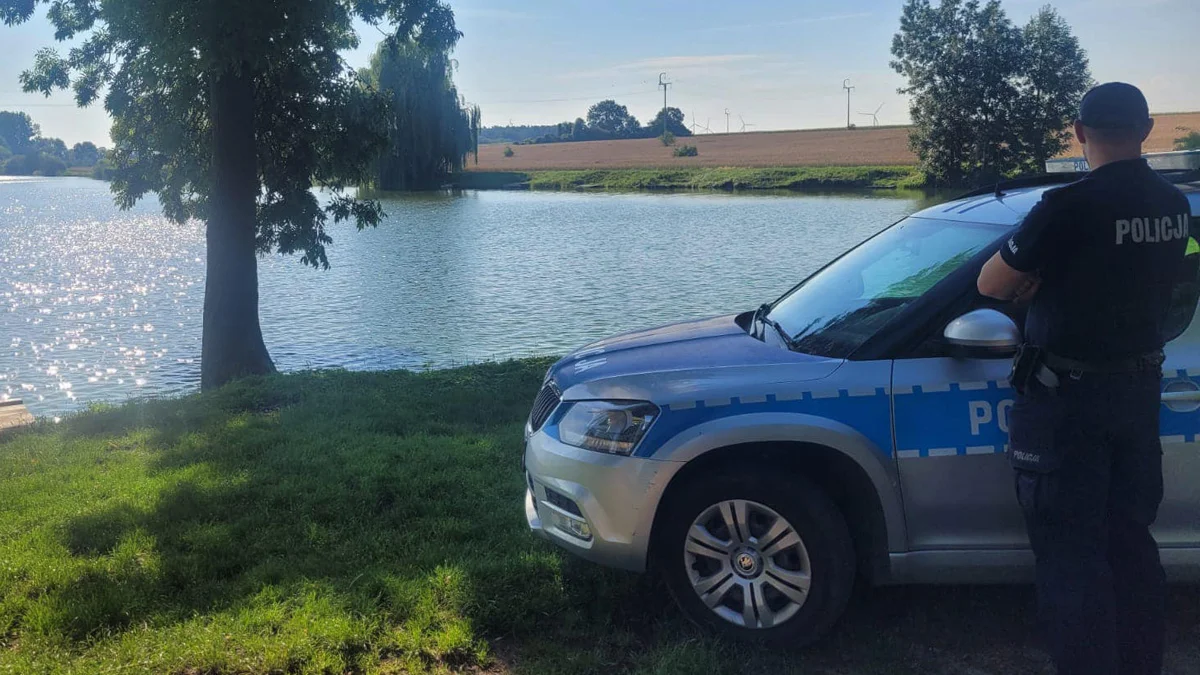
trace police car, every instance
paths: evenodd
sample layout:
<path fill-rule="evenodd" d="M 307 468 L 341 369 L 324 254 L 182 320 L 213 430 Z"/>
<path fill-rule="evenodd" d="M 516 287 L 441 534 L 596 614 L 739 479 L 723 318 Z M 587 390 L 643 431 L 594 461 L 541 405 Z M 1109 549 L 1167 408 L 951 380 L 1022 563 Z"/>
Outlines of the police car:
<path fill-rule="evenodd" d="M 1002 184 L 906 217 L 827 265 L 777 300 L 754 311 L 682 323 L 608 338 L 569 355 L 551 368 L 530 414 L 523 462 L 527 480 L 525 514 L 531 531 L 592 562 L 635 571 L 656 570 L 688 618 L 732 636 L 798 645 L 816 639 L 840 617 L 857 579 L 871 584 L 1008 582 L 1032 579 L 1032 559 L 1005 452 L 1012 392 L 1006 379 L 1024 320 L 1023 311 L 981 297 L 976 290 L 977 273 L 1048 188 L 1077 178 L 1072 163 L 1048 168 L 1065 172 Z M 1192 325 L 1200 287 L 1193 276 L 1175 295 L 1162 391 L 1165 494 L 1154 530 L 1169 577 L 1200 580 L 1200 325 Z M 1200 153 L 1148 156 L 1187 193 L 1195 215 L 1200 212 Z M 1191 241 L 1188 252 L 1200 259 L 1200 247 Z"/>

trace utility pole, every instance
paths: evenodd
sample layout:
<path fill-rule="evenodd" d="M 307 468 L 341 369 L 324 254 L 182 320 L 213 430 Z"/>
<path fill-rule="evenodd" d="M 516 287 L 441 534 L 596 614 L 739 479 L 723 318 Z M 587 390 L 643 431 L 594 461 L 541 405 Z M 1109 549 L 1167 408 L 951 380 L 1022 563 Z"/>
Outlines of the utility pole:
<path fill-rule="evenodd" d="M 856 88 L 848 85 L 849 80 L 848 78 L 844 80 L 843 87 L 847 93 L 847 129 L 851 128 L 850 114 L 851 96 L 851 91 Z"/>
<path fill-rule="evenodd" d="M 730 133 L 730 115 L 731 115 L 730 111 L 727 107 L 724 112 L 727 119 L 727 125 L 726 134 Z"/>
<path fill-rule="evenodd" d="M 658 86 L 663 89 L 664 98 L 664 102 L 662 114 L 663 122 L 663 136 L 665 136 L 667 132 L 667 89 L 672 83 L 664 81 L 666 74 L 664 71 L 664 73 L 660 73 Z"/>

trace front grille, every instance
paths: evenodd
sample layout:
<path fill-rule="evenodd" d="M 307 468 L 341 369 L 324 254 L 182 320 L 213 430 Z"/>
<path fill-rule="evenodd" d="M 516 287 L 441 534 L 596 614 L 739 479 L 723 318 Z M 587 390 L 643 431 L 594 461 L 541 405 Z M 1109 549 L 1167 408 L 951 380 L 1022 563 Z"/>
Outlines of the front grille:
<path fill-rule="evenodd" d="M 560 394 L 553 382 L 547 382 L 536 397 L 529 419 L 529 423 L 532 431 L 536 432 L 544 425 L 561 400 Z"/>

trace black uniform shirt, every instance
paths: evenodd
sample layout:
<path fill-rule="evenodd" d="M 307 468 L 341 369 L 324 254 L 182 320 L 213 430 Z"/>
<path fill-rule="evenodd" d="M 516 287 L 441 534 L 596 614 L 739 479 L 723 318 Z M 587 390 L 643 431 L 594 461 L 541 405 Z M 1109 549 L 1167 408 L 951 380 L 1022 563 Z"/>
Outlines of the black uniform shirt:
<path fill-rule="evenodd" d="M 1106 164 L 1075 183 L 1046 192 L 1000 252 L 1004 261 L 1017 271 L 1038 273 L 1043 282 L 1029 309 L 1025 333 L 1026 341 L 1063 357 L 1089 361 L 1115 361 L 1163 348 L 1163 329 L 1174 286 L 1181 274 L 1189 231 L 1190 206 L 1184 194 L 1150 168 L 1143 158 Z"/>

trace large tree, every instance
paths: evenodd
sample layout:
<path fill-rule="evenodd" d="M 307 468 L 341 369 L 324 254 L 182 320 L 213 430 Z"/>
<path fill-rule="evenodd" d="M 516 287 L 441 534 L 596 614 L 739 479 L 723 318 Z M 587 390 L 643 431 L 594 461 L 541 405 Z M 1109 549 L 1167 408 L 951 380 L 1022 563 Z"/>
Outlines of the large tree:
<path fill-rule="evenodd" d="M 71 87 L 80 106 L 92 104 L 106 88 L 104 105 L 113 118 L 112 186 L 120 206 L 127 209 L 148 193 L 157 193 L 165 215 L 178 222 L 194 219 L 206 222 L 207 270 L 203 322 L 202 387 L 212 388 L 240 376 L 274 371 L 259 328 L 257 254 L 270 251 L 299 252 L 304 263 L 327 267 L 328 222 L 355 221 L 360 228 L 376 224 L 382 215 L 378 203 L 357 201 L 345 189 L 366 181 L 376 155 L 386 142 L 386 97 L 361 85 L 339 53 L 357 46 L 356 19 L 387 32 L 394 39 L 438 46 L 458 38 L 451 9 L 438 0 L 193 0 L 0 0 L 0 19 L 9 25 L 25 22 L 44 4 L 59 40 L 76 42 L 65 57 L 49 47 L 38 52 L 31 69 L 20 76 L 25 90 L 45 92 Z M 330 191 L 324 200 L 312 192 L 314 184 Z"/>
<path fill-rule="evenodd" d="M 640 130 L 640 125 L 637 119 L 630 114 L 626 106 L 619 104 L 613 100 L 604 100 L 590 107 L 587 113 L 587 124 L 594 131 L 617 138 L 624 138 L 636 135 Z"/>
<path fill-rule="evenodd" d="M 1076 115 L 1081 98 L 1093 84 L 1087 57 L 1066 21 L 1048 4 L 1041 8 L 1023 29 L 1024 54 L 1022 95 L 1018 108 L 1018 120 L 1022 153 L 1022 168 L 1027 171 L 1039 172 L 1044 170 L 1046 160 L 1055 157 L 1067 148 L 1072 137 L 1069 128 Z"/>
<path fill-rule="evenodd" d="M 100 161 L 102 155 L 100 149 L 91 142 L 82 142 L 74 145 L 69 154 L 72 165 L 89 167 L 94 166 Z"/>
<path fill-rule="evenodd" d="M 669 107 L 661 111 L 644 127 L 649 135 L 662 135 L 664 131 L 664 111 L 666 120 L 665 131 L 669 132 L 676 136 L 682 137 L 691 136 L 693 132 L 686 126 L 684 113 L 678 107 Z"/>
<path fill-rule="evenodd" d="M 1023 30 L 1014 26 L 996 0 L 943 0 L 935 7 L 930 0 L 907 0 L 893 44 L 893 68 L 906 77 L 908 85 L 899 92 L 912 96 L 911 113 L 914 125 L 910 141 L 927 176 L 935 181 L 955 184 L 987 182 L 1034 166 L 1042 155 L 1060 147 L 1070 108 L 1075 108 L 1082 93 L 1079 82 L 1090 82 L 1086 59 L 1066 26 L 1051 10 L 1045 9 Z"/>
<path fill-rule="evenodd" d="M 4 145 L 14 154 L 22 154 L 29 151 L 33 143 L 40 135 L 40 130 L 38 125 L 34 123 L 28 114 L 21 112 L 0 111 L 0 145 Z"/>
<path fill-rule="evenodd" d="M 460 97 L 453 81 L 454 61 L 449 57 L 453 42 L 434 49 L 411 42 L 390 41 L 380 46 L 361 76 L 366 84 L 388 96 L 392 103 L 387 125 L 389 141 L 387 150 L 380 159 L 375 186 L 385 190 L 420 189 L 440 185 L 448 175 L 462 170 L 469 154 L 474 153 L 477 161 L 481 114 L 478 106 L 468 107 Z"/>

